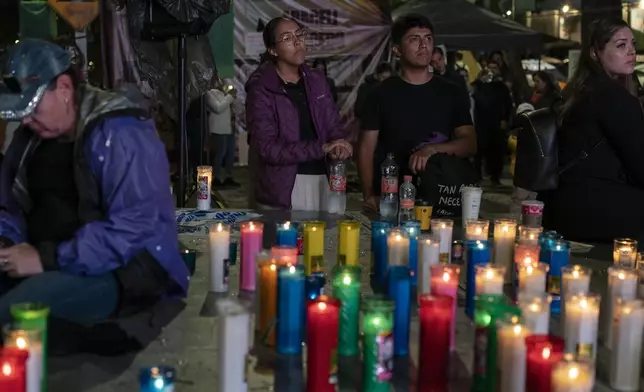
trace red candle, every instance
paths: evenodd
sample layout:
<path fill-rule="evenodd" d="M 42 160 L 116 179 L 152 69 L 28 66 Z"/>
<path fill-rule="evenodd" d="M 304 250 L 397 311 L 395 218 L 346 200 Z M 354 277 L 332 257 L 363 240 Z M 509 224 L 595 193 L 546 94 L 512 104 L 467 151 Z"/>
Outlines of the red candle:
<path fill-rule="evenodd" d="M 531 335 L 526 338 L 527 357 L 526 380 L 526 392 L 551 392 L 551 375 L 553 370 L 553 366 L 563 358 L 564 340 L 558 337 L 547 335 Z"/>
<path fill-rule="evenodd" d="M 340 301 L 323 295 L 308 303 L 307 310 L 307 392 L 335 392 L 337 381 L 337 356 L 339 321 Z"/>
<path fill-rule="evenodd" d="M 451 325 L 454 321 L 452 312 L 454 299 L 451 295 L 429 294 L 424 294 L 419 297 L 420 343 L 418 377 L 418 392 L 432 392 L 447 391 L 450 348 Z"/>
<path fill-rule="evenodd" d="M 26 375 L 25 368 L 27 359 L 29 354 L 28 351 L 15 348 L 2 348 L 0 355 L 0 391 L 15 392 L 26 392 Z"/>

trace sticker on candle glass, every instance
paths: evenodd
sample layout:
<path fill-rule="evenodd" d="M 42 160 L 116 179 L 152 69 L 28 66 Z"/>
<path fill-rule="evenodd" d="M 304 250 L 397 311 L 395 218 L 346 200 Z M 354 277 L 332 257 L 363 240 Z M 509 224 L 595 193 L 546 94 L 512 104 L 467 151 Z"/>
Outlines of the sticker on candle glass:
<path fill-rule="evenodd" d="M 590 358 L 594 358 L 594 344 L 590 343 L 578 343 L 576 346 L 576 350 L 577 356 L 582 357 Z"/>
<path fill-rule="evenodd" d="M 208 199 L 208 176 L 201 176 L 203 177 L 199 177 L 198 182 L 197 190 L 198 194 L 197 195 L 198 199 L 204 200 Z"/>
<path fill-rule="evenodd" d="M 452 247 L 452 262 L 457 261 L 455 262 L 461 261 L 463 260 L 464 246 L 462 241 L 454 241 Z"/>
<path fill-rule="evenodd" d="M 393 369 L 394 347 L 393 333 L 390 330 L 385 332 L 381 332 L 376 338 L 377 351 L 376 378 L 380 382 L 390 381 L 393 376 Z"/>
<path fill-rule="evenodd" d="M 486 375 L 487 361 L 486 361 L 488 341 L 488 327 L 477 327 L 475 331 L 475 356 L 474 360 L 475 368 L 474 370 L 476 375 L 483 377 Z"/>
<path fill-rule="evenodd" d="M 553 300 L 558 299 L 560 298 L 554 298 L 561 295 L 561 277 L 559 276 L 555 276 L 549 275 L 547 278 L 547 292 L 553 296 Z"/>
<path fill-rule="evenodd" d="M 338 175 L 333 175 L 335 176 L 330 176 L 330 189 L 331 191 L 335 191 L 344 192 L 346 189 L 346 176 Z"/>
<path fill-rule="evenodd" d="M 334 348 L 331 352 L 329 376 L 329 383 L 332 384 L 336 384 L 338 380 L 338 367 L 337 360 L 338 356 L 337 352 L 337 348 Z"/>
<path fill-rule="evenodd" d="M 324 261 L 323 256 L 319 255 L 317 256 L 311 256 L 311 271 L 314 272 L 323 272 L 324 270 Z"/>

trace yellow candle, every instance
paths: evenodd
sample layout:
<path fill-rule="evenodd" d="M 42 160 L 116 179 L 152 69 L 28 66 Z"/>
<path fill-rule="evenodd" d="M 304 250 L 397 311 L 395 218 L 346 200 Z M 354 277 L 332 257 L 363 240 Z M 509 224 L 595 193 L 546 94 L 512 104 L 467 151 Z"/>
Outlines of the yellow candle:
<path fill-rule="evenodd" d="M 276 316 L 277 288 L 277 260 L 268 260 L 259 264 L 259 302 L 260 300 L 258 323 L 258 329 L 260 332 L 260 336 L 266 336 L 265 340 L 267 345 L 271 346 L 275 346 L 275 328 L 273 328 L 274 320 Z"/>
<path fill-rule="evenodd" d="M 310 275 L 313 272 L 324 272 L 324 239 L 325 223 L 320 221 L 313 221 L 311 222 L 305 222 L 303 226 L 303 237 L 304 257 L 305 271 L 306 275 Z"/>
<path fill-rule="evenodd" d="M 338 265 L 359 265 L 359 247 L 360 227 L 360 223 L 356 221 L 340 221 L 338 225 L 339 229 L 338 250 Z"/>

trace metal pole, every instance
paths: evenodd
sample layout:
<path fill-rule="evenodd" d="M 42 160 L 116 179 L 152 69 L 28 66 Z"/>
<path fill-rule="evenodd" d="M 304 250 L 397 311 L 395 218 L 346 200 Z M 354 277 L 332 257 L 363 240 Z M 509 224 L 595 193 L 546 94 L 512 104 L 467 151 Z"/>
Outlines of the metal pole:
<path fill-rule="evenodd" d="M 178 45 L 178 79 L 179 121 L 179 135 L 178 139 L 179 161 L 179 182 L 177 196 L 177 207 L 181 208 L 185 206 L 186 182 L 186 161 L 187 157 L 186 144 L 186 102 L 185 97 L 186 77 L 185 73 L 187 62 L 186 35 L 180 35 Z"/>

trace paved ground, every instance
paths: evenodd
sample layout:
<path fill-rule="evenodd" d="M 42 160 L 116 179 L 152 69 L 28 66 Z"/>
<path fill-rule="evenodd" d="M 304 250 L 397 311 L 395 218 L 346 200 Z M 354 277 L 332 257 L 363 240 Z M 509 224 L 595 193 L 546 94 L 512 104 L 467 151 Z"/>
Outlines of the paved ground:
<path fill-rule="evenodd" d="M 207 257 L 202 254 L 198 257 L 196 273 L 191 282 L 190 292 L 183 309 L 144 349 L 129 355 L 114 357 L 103 357 L 95 355 L 76 355 L 50 359 L 50 392 L 116 392 L 137 390 L 137 374 L 140 367 L 162 364 L 174 366 L 178 372 L 177 392 L 207 392 L 216 391 L 215 383 L 218 376 L 217 352 L 218 348 L 217 335 L 218 328 L 217 319 L 212 306 L 217 297 L 208 293 L 209 267 Z M 250 368 L 249 391 L 303 391 L 303 364 L 297 360 L 276 356 L 262 347 L 255 347 L 251 352 L 253 361 Z M 451 391 L 459 392 L 468 391 L 468 376 L 472 362 L 473 329 L 470 321 L 460 310 L 457 317 L 457 342 L 454 373 Z M 412 357 L 397 360 L 395 391 L 413 391 L 416 358 L 417 322 L 412 322 Z M 370 236 L 367 217 L 358 212 L 348 212 L 348 217 L 362 222 L 360 262 L 363 268 L 363 292 L 368 294 L 367 274 L 370 259 L 368 253 Z M 486 192 L 483 207 L 483 215 L 490 218 L 506 213 L 509 190 L 501 187 L 500 192 Z M 339 390 L 344 391 L 358 391 L 359 363 L 354 358 L 340 362 L 341 373 Z M 246 189 L 220 191 L 229 208 L 235 209 L 245 208 Z M 326 232 L 326 246 L 325 255 L 328 273 L 335 262 L 337 230 L 332 227 Z M 595 270 L 593 290 L 602 291 L 607 263 L 578 259 L 583 263 L 592 266 Z M 206 239 L 196 236 L 182 236 L 182 242 L 189 247 L 202 251 Z M 350 195 L 348 210 L 357 210 L 360 204 L 358 195 Z M 230 282 L 235 282 L 238 274 L 237 267 L 232 267 Z M 242 168 L 238 180 L 246 185 L 247 181 Z M 253 307 L 252 298 L 242 298 L 249 307 Z M 330 224 L 341 217 L 326 217 Z M 553 331 L 558 331 L 557 321 L 553 320 Z M 230 295 L 236 295 L 236 288 L 231 286 Z M 595 390 L 602 392 L 610 389 L 599 387 Z M 606 357 L 602 351 L 599 357 L 603 362 Z M 292 220 L 301 219 L 293 215 Z M 149 324 L 151 320 L 145 320 L 144 324 Z"/>

